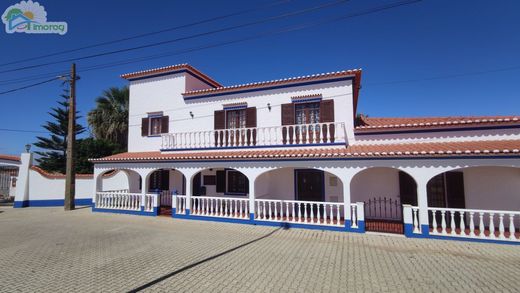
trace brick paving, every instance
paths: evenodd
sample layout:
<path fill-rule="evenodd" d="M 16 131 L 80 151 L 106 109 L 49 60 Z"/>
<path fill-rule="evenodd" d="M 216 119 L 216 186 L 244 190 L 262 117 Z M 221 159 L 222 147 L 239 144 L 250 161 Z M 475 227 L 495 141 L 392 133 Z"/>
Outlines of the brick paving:
<path fill-rule="evenodd" d="M 172 219 L 165 217 L 150 217 L 97 213 L 93 213 L 87 208 L 65 213 L 61 208 L 37 208 L 15 209 L 0 206 L 0 292 L 32 292 L 39 291 L 64 292 L 120 292 L 138 289 L 147 291 L 212 292 L 331 292 L 364 291 L 368 292 L 467 291 L 493 292 L 517 291 L 520 286 L 520 246 L 417 239 L 408 239 L 398 236 L 361 235 L 349 233 L 296 229 L 282 230 L 278 228 Z"/>

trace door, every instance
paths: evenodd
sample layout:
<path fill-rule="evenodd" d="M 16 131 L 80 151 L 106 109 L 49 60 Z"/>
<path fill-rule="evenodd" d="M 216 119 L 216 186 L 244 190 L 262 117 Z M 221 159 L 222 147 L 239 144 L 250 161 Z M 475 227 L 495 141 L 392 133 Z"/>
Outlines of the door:
<path fill-rule="evenodd" d="M 296 174 L 296 183 L 297 193 L 296 199 L 303 201 L 324 201 L 324 175 L 322 171 L 316 170 L 295 170 Z"/>
<path fill-rule="evenodd" d="M 309 201 L 324 202 L 324 175 L 323 171 L 308 169 L 310 170 L 295 170 L 295 179 L 296 199 L 302 201 Z M 310 216 L 310 211 L 313 211 L 313 214 L 316 215 L 318 210 L 318 204 L 305 204 L 300 206 L 301 211 L 302 215 Z M 320 205 L 320 214 L 323 214 L 323 210 Z"/>

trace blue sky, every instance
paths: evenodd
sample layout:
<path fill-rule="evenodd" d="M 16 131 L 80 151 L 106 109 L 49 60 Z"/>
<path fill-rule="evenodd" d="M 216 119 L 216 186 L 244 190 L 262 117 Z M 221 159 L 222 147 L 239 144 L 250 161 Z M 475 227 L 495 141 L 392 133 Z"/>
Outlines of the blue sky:
<path fill-rule="evenodd" d="M 94 71 L 82 72 L 85 67 L 161 53 L 172 52 L 245 37 L 268 31 L 336 17 L 398 1 L 394 0 L 365 1 L 352 0 L 327 9 L 263 24 L 152 48 L 76 62 L 81 79 L 78 83 L 78 108 L 83 116 L 94 107 L 94 100 L 106 88 L 125 85 L 125 81 L 119 78 L 119 74 L 155 67 L 181 63 L 189 63 L 225 85 L 237 84 L 355 68 L 363 68 L 363 76 L 359 112 L 374 116 L 512 115 L 519 114 L 520 101 L 517 88 L 520 81 L 520 69 L 500 70 L 520 65 L 520 16 L 520 1 L 464 1 L 426 0 L 418 3 L 328 24 L 229 45 Z M 45 8 L 48 21 L 67 21 L 69 33 L 62 35 L 7 34 L 2 28 L 0 32 L 0 64 L 8 62 L 167 28 L 263 5 L 273 1 L 57 1 L 40 1 Z M 54 106 L 63 89 L 58 81 L 37 87 L 0 96 L 0 128 L 43 131 L 42 124 L 49 119 L 48 110 Z M 162 41 L 252 21 L 330 2 L 335 0 L 295 0 L 228 19 L 121 43 L 9 66 L 0 66 L 0 71 Z M 6 83 L 10 80 L 69 70 L 70 64 L 62 63 L 54 65 L 14 72 L 0 73 L 0 92 L 41 81 L 29 78 L 21 83 Z M 25 144 L 36 142 L 35 133 L 0 131 L 0 154 L 18 154 L 23 151 Z M 2 1 L 1 12 L 16 1 Z"/>

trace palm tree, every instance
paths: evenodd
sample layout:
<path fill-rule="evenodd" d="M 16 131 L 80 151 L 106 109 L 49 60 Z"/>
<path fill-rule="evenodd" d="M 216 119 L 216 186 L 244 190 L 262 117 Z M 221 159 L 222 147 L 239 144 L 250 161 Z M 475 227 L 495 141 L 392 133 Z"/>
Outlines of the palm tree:
<path fill-rule="evenodd" d="M 121 151 L 125 151 L 127 148 L 128 126 L 129 92 L 129 90 L 126 86 L 122 88 L 113 87 L 105 90 L 101 96 L 96 99 L 96 107 L 88 113 L 87 118 L 93 136 L 97 139 L 103 139 L 115 143 L 121 147 Z"/>

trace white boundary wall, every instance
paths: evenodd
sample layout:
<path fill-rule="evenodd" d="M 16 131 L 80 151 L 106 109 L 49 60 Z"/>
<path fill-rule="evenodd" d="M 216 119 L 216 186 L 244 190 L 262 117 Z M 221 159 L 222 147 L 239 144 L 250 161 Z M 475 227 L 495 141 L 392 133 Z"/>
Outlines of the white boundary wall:
<path fill-rule="evenodd" d="M 63 204 L 65 193 L 65 177 L 62 175 L 55 176 L 53 175 L 49 176 L 31 168 L 32 164 L 32 154 L 28 153 L 23 153 L 21 157 L 22 164 L 20 166 L 19 174 L 17 184 L 15 200 L 15 207 L 36 206 L 58 206 Z M 75 194 L 76 204 L 91 204 L 93 195 L 92 193 L 94 184 L 93 176 L 78 176 L 76 179 L 76 185 Z M 103 184 L 112 190 L 128 189 L 129 180 L 124 172 L 116 172 L 114 175 L 103 177 Z"/>

